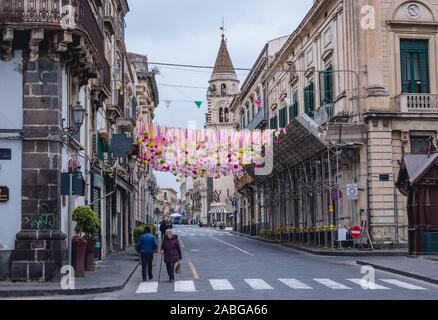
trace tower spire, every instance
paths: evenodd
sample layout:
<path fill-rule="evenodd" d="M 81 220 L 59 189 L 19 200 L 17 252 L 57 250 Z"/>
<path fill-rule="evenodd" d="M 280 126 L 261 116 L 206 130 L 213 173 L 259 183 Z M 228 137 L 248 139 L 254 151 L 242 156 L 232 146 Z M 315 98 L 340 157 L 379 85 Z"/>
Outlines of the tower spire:
<path fill-rule="evenodd" d="M 220 29 L 222 32 L 221 36 L 223 40 L 225 37 L 225 30 L 224 17 L 222 17 L 222 27 L 221 25 Z"/>
<path fill-rule="evenodd" d="M 221 38 L 222 38 L 218 54 L 216 60 L 213 72 L 213 75 L 218 74 L 230 74 L 234 76 L 236 75 L 235 70 L 228 51 L 227 44 L 225 38 L 225 31 L 226 31 L 225 27 L 224 18 L 222 18 L 222 25 L 220 28 L 221 32 L 222 30 Z"/>

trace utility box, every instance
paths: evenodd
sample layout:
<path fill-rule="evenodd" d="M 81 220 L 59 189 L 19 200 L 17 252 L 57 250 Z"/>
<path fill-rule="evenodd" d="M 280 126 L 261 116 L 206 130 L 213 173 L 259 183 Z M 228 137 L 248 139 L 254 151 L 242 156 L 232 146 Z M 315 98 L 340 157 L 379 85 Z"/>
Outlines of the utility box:
<path fill-rule="evenodd" d="M 424 235 L 423 245 L 423 249 L 425 253 L 438 253 L 438 232 L 425 232 Z"/>
<path fill-rule="evenodd" d="M 347 239 L 347 229 L 345 228 L 339 228 L 337 232 L 337 241 L 346 241 Z"/>

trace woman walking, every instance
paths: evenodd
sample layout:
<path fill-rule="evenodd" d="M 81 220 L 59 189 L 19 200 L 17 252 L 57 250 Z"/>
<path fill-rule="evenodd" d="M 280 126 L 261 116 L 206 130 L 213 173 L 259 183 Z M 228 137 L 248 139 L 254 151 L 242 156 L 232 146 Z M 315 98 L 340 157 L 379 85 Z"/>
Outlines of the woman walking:
<path fill-rule="evenodd" d="M 174 235 L 171 229 L 166 230 L 166 234 L 161 246 L 161 252 L 164 257 L 164 261 L 166 264 L 167 271 L 169 276 L 169 282 L 173 282 L 175 277 L 175 263 L 182 259 L 182 255 L 177 235 Z"/>

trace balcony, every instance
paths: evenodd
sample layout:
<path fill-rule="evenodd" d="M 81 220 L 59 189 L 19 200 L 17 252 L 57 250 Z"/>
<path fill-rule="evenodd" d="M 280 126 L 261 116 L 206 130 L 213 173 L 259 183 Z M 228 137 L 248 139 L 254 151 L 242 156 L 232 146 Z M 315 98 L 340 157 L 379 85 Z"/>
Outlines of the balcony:
<path fill-rule="evenodd" d="M 90 46 L 92 46 L 99 56 L 101 62 L 104 58 L 104 37 L 88 0 L 66 1 L 72 5 L 67 5 L 65 0 L 0 0 L 0 26 L 16 27 L 22 30 L 27 28 L 31 29 L 35 28 L 38 29 L 42 28 L 46 30 L 64 30 L 87 37 Z M 70 20 L 69 15 L 72 17 Z"/>
<path fill-rule="evenodd" d="M 404 113 L 426 113 L 424 114 L 433 113 L 438 113 L 438 95 L 434 94 L 401 94 L 395 98 L 396 111 Z"/>
<path fill-rule="evenodd" d="M 267 121 L 267 116 L 263 110 L 265 109 L 262 106 L 259 110 L 259 111 L 252 119 L 248 124 L 245 129 L 250 131 L 261 128 L 262 126 L 266 125 Z"/>
<path fill-rule="evenodd" d="M 315 111 L 314 119 L 317 124 L 322 125 L 328 122 L 333 118 L 334 112 L 334 108 L 333 104 L 329 104 L 322 106 L 316 113 Z"/>

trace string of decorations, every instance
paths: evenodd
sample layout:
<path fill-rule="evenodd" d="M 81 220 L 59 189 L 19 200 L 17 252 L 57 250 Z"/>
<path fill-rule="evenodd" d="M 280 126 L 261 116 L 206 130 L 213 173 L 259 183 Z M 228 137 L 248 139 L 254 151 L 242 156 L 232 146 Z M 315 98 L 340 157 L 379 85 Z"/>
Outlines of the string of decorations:
<path fill-rule="evenodd" d="M 273 148 L 265 148 L 274 144 L 280 144 L 282 138 L 286 133 L 285 128 L 276 131 L 266 130 L 247 131 L 225 130 L 216 131 L 212 130 L 188 129 L 168 127 L 152 124 L 141 123 L 137 130 L 137 143 L 139 150 L 137 159 L 141 164 L 151 166 L 155 171 L 172 173 L 179 183 L 184 178 L 190 177 L 194 179 L 207 177 L 218 178 L 231 175 L 239 176 L 243 175 L 247 166 L 253 165 L 257 168 L 262 168 L 265 162 L 261 152 L 265 149 L 265 156 L 272 156 Z"/>

